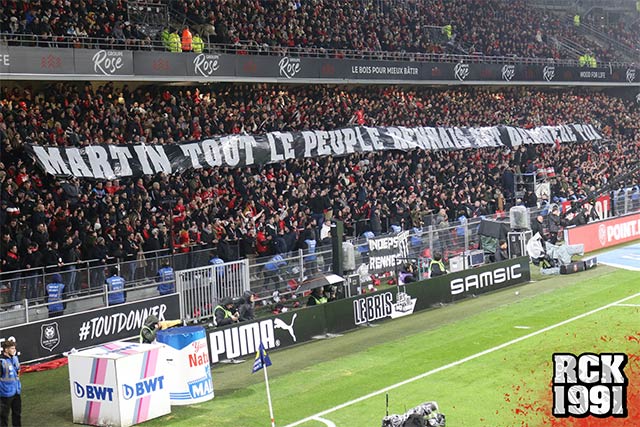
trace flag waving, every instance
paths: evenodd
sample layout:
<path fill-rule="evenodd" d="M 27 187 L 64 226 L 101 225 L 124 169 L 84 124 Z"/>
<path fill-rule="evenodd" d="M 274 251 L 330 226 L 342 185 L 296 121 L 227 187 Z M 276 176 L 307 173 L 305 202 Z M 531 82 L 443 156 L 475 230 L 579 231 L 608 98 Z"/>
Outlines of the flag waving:
<path fill-rule="evenodd" d="M 252 370 L 252 374 L 262 369 L 266 366 L 271 366 L 272 363 L 262 343 L 260 343 L 259 348 L 256 354 Z"/>

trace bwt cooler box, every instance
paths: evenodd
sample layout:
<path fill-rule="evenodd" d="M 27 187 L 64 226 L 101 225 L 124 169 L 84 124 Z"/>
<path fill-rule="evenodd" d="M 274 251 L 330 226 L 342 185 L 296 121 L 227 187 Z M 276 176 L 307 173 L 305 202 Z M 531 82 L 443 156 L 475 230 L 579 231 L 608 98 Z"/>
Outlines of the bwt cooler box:
<path fill-rule="evenodd" d="M 197 326 L 177 327 L 159 331 L 156 337 L 157 341 L 166 345 L 165 354 L 169 368 L 167 376 L 170 395 L 171 405 L 186 405 L 203 402 L 213 399 L 214 394 L 205 329 Z"/>
<path fill-rule="evenodd" d="M 159 344 L 142 344 L 123 342 L 115 342 L 68 355 L 73 418 L 74 423 L 87 424 L 99 426 L 113 426 L 128 427 L 171 412 L 169 390 L 166 378 L 166 359 L 163 346 Z"/>

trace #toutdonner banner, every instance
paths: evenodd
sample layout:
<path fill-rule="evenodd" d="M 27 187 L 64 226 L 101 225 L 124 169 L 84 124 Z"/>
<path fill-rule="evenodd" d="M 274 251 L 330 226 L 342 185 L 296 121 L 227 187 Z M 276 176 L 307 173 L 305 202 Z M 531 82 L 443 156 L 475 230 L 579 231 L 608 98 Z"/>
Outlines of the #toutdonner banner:
<path fill-rule="evenodd" d="M 455 150 L 491 147 L 515 147 L 525 144 L 552 144 L 556 141 L 563 143 L 594 141 L 603 139 L 602 133 L 591 125 L 572 124 L 556 126 L 545 126 L 528 129 L 506 126 L 472 128 L 466 127 L 352 127 L 328 131 L 273 132 L 261 135 L 231 135 L 173 144 L 88 145 L 79 147 L 57 147 L 29 144 L 25 147 L 42 169 L 48 173 L 60 177 L 72 176 L 91 179 L 112 179 L 164 173 L 169 174 L 180 173 L 187 170 L 219 166 L 238 167 L 274 163 L 290 159 L 329 156 L 341 156 L 355 153 L 391 150 Z"/>

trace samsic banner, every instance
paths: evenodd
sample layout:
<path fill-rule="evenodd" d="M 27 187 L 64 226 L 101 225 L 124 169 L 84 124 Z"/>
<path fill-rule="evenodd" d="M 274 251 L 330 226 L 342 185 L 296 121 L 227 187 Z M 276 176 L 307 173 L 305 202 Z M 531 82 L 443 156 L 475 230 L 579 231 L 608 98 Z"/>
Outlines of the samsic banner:
<path fill-rule="evenodd" d="M 328 131 L 274 132 L 261 135 L 232 135 L 176 144 L 158 145 L 139 144 L 123 145 L 92 145 L 80 147 L 51 147 L 30 144 L 26 146 L 28 152 L 45 172 L 58 177 L 72 176 L 93 179 L 111 179 L 160 173 L 173 174 L 192 169 L 221 166 L 238 167 L 279 162 L 288 159 L 311 158 L 331 155 L 340 156 L 361 152 L 369 152 L 389 150 L 455 150 L 490 147 L 515 147 L 524 144 L 553 144 L 556 140 L 562 143 L 593 141 L 603 139 L 602 134 L 591 125 L 572 124 L 556 126 L 545 126 L 529 129 L 506 126 L 472 128 L 466 127 L 352 127 Z"/>
<path fill-rule="evenodd" d="M 48 358 L 67 352 L 73 348 L 79 349 L 86 348 L 112 341 L 126 339 L 138 335 L 142 325 L 147 316 L 152 314 L 157 316 L 161 321 L 180 318 L 179 309 L 179 298 L 178 293 L 109 307 L 101 309 L 77 313 L 4 328 L 0 330 L 0 341 L 12 338 L 16 341 L 22 363 Z"/>

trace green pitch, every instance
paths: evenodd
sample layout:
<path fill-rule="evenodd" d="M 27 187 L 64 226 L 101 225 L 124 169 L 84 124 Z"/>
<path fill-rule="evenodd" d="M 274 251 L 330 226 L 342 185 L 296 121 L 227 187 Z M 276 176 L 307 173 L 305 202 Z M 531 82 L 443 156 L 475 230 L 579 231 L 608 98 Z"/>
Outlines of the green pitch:
<path fill-rule="evenodd" d="M 377 427 L 385 414 L 385 393 L 389 393 L 390 413 L 400 413 L 425 401 L 436 400 L 450 427 L 573 425 L 640 426 L 640 273 L 600 266 L 596 269 L 575 275 L 544 278 L 534 275 L 538 281 L 437 309 L 382 323 L 378 327 L 358 329 L 343 336 L 270 353 L 273 364 L 268 370 L 277 427 L 294 424 L 304 426 Z M 629 379 L 629 419 L 609 420 L 601 424 L 576 424 L 551 418 L 552 352 L 615 352 L 626 351 L 631 358 L 625 371 Z M 216 398 L 204 404 L 174 408 L 171 415 L 145 423 L 150 426 L 221 426 L 246 427 L 270 425 L 263 373 L 251 374 L 252 359 L 240 365 L 216 365 L 212 371 Z M 23 378 L 23 423 L 28 426 L 73 425 L 67 367 L 52 371 L 26 374 Z M 327 421 L 311 420 L 317 416 Z"/>

